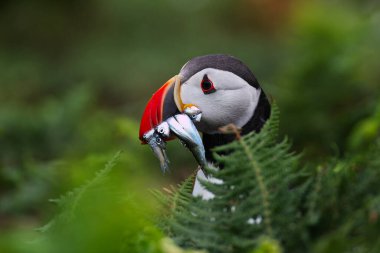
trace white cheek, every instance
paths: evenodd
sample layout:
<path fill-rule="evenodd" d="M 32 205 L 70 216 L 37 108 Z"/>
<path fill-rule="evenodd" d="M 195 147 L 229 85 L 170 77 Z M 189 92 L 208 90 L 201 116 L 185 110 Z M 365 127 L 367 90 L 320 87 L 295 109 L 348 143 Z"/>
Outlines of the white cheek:
<path fill-rule="evenodd" d="M 200 88 L 194 85 L 183 85 L 181 88 L 181 97 L 184 104 L 194 104 L 199 107 L 202 112 L 202 120 L 197 125 L 198 129 L 203 132 L 210 133 L 216 133 L 220 127 L 224 126 L 231 123 L 239 127 L 244 126 L 252 116 L 257 105 L 258 99 L 260 94 L 260 90 L 256 90 L 254 87 L 247 85 L 238 89 L 230 90 L 218 90 L 214 93 L 205 95 Z"/>
<path fill-rule="evenodd" d="M 197 102 L 205 100 L 205 95 L 202 91 L 200 87 L 196 87 L 195 85 L 182 85 L 181 90 L 181 98 L 183 103 L 186 104 L 194 104 L 198 106 L 200 106 L 201 105 L 194 102 L 197 101 Z"/>
<path fill-rule="evenodd" d="M 206 110 L 207 112 L 204 117 L 209 121 L 211 129 L 207 129 L 210 131 L 216 131 L 216 127 L 217 128 L 224 126 L 231 123 L 239 127 L 243 127 L 249 120 L 252 116 L 256 107 L 257 103 L 257 90 L 251 86 L 247 86 L 240 89 L 234 90 L 220 90 L 219 92 L 213 93 L 218 96 L 215 100 L 215 104 L 212 106 L 212 110 Z"/>

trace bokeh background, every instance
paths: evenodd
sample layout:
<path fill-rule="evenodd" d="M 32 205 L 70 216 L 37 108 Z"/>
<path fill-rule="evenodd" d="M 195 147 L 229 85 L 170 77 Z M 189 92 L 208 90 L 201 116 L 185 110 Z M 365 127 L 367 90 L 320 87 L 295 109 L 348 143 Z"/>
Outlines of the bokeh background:
<path fill-rule="evenodd" d="M 168 144 L 172 172 L 166 176 L 160 173 L 158 163 L 148 147 L 140 145 L 138 138 L 139 120 L 147 101 L 154 91 L 179 71 L 182 65 L 194 56 L 217 53 L 231 54 L 239 58 L 252 69 L 264 89 L 278 104 L 281 112 L 281 132 L 292 140 L 296 151 L 303 152 L 305 162 L 326 160 L 329 156 L 344 156 L 370 143 L 380 130 L 380 4 L 375 0 L 316 0 L 312 1 L 290 0 L 159 0 L 58 1 L 38 0 L 2 0 L 0 7 L 0 236 L 7 236 L 18 231 L 28 231 L 45 223 L 56 213 L 56 207 L 47 201 L 77 186 L 90 178 L 119 150 L 124 150 L 115 171 L 126 192 L 134 190 L 142 194 L 141 199 L 150 203 L 148 190 L 179 182 L 197 168 L 191 154 L 175 141 Z"/>

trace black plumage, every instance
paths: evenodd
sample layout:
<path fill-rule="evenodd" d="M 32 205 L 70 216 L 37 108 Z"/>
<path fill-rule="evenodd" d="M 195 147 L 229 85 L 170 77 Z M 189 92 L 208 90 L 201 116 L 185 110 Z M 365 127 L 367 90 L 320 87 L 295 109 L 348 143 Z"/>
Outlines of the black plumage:
<path fill-rule="evenodd" d="M 202 70 L 208 68 L 212 68 L 231 72 L 243 79 L 252 86 L 256 88 L 260 87 L 257 80 L 249 68 L 242 62 L 238 59 L 232 56 L 221 54 L 216 54 L 212 55 L 208 55 L 196 57 L 187 62 L 182 68 L 180 72 L 181 80 L 182 83 L 186 82 L 190 77 Z"/>

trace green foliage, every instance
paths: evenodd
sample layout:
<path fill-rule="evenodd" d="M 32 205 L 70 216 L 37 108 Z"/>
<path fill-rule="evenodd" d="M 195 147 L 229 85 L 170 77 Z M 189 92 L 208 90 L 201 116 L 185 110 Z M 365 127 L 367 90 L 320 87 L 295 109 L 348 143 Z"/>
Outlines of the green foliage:
<path fill-rule="evenodd" d="M 166 199 L 166 210 L 170 208 L 171 212 L 165 216 L 167 226 L 164 231 L 178 243 L 186 248 L 206 249 L 210 252 L 247 252 L 253 249 L 257 252 L 290 252 L 355 252 L 377 252 L 380 248 L 377 239 L 380 231 L 379 210 L 380 189 L 377 187 L 380 176 L 380 141 L 364 152 L 344 159 L 332 158 L 319 165 L 309 165 L 303 168 L 298 164 L 299 157 L 290 152 L 290 145 L 286 139 L 280 143 L 276 141 L 278 129 L 278 110 L 275 105 L 271 117 L 259 134 L 252 134 L 239 138 L 235 142 L 215 149 L 217 161 L 224 167 L 220 170 L 211 168 L 207 170 L 210 175 L 223 181 L 222 185 L 218 183 L 203 182 L 206 188 L 215 194 L 216 198 L 206 201 L 190 196 L 189 184 L 193 179 L 188 179 L 176 192 L 170 191 L 170 195 Z M 217 155 L 221 153 L 229 155 Z"/>
<path fill-rule="evenodd" d="M 4 237 L 4 240 L 0 240 L 0 249 L 2 253 L 6 248 L 8 252 L 123 252 L 160 253 L 185 252 L 163 237 L 161 233 L 150 223 L 148 217 L 153 213 L 146 211 L 151 209 L 144 199 L 137 206 L 138 193 L 129 193 L 118 179 L 118 173 L 113 170 L 122 155 L 119 151 L 102 169 L 98 170 L 93 178 L 80 186 L 56 199 L 50 201 L 58 205 L 59 211 L 49 223 L 36 230 L 40 233 L 33 236 L 32 243 L 24 241 L 28 236 L 16 233 L 13 237 Z M 135 188 L 128 186 L 129 191 Z M 14 240 L 21 242 L 14 244 Z"/>
<path fill-rule="evenodd" d="M 186 250 L 182 249 L 175 244 L 171 239 L 166 238 L 161 241 L 162 249 L 164 253 L 206 253 L 206 251 L 188 250 Z"/>
<path fill-rule="evenodd" d="M 182 215 L 182 213 L 186 213 L 186 209 L 192 200 L 192 191 L 194 183 L 195 177 L 194 175 L 189 177 L 177 187 L 172 186 L 168 188 L 164 188 L 164 192 L 156 190 L 153 190 L 152 192 L 161 205 L 161 215 L 158 217 L 156 222 L 162 230 L 166 232 L 170 237 L 173 237 L 171 227 L 174 223 L 176 226 L 175 221 L 177 219 L 177 215 Z"/>
<path fill-rule="evenodd" d="M 0 239 L 0 250 L 7 252 L 146 252 L 158 253 L 215 252 L 238 252 L 273 253 L 290 252 L 295 253 L 318 252 L 378 252 L 380 248 L 377 238 L 380 230 L 380 191 L 378 187 L 378 181 L 380 177 L 380 139 L 367 149 L 343 159 L 331 158 L 322 163 L 303 166 L 299 164 L 300 157 L 292 152 L 288 140 L 278 141 L 279 112 L 274 104 L 271 118 L 259 134 L 254 133 L 241 137 L 237 136 L 237 140 L 225 146 L 216 148 L 215 158 L 223 167 L 222 171 L 212 167 L 207 169 L 208 175 L 222 180 L 222 184 L 203 183 L 207 189 L 215 194 L 215 198 L 207 201 L 191 196 L 194 176 L 189 177 L 185 182 L 177 187 L 166 188 L 164 193 L 153 191 L 162 203 L 162 209 L 152 208 L 148 193 L 129 180 L 124 181 L 117 170 L 113 169 L 120 158 L 124 156 L 117 153 L 104 168 L 99 170 L 92 179 L 54 201 L 60 210 L 53 220 L 39 230 L 44 233 L 37 235 L 26 235 L 16 231 L 12 234 L 7 234 Z M 153 224 L 152 219 L 156 219 L 160 230 Z M 26 238 L 34 243 L 25 243 Z"/>
<path fill-rule="evenodd" d="M 380 228 L 378 204 L 380 193 L 378 186 L 378 182 L 380 175 L 380 162 L 379 158 L 380 150 L 379 140 L 367 150 L 358 155 L 352 156 L 343 161 L 334 159 L 325 165 L 321 175 L 319 191 L 316 201 L 316 210 L 315 208 L 316 219 L 310 225 L 310 242 L 314 244 L 313 247 L 315 252 L 351 252 L 355 249 L 358 252 L 378 252 L 380 249 L 378 239 Z"/>
<path fill-rule="evenodd" d="M 380 136 L 380 103 L 379 103 L 373 114 L 369 117 L 361 121 L 356 125 L 351 134 L 348 140 L 348 145 L 351 150 L 357 150 L 366 146 L 370 145 L 371 142 L 379 136 Z"/>
<path fill-rule="evenodd" d="M 298 156 L 293 155 L 289 150 L 290 146 L 286 139 L 280 143 L 276 143 L 278 128 L 278 111 L 275 105 L 271 118 L 259 134 L 253 133 L 243 137 L 232 143 L 214 150 L 218 153 L 225 153 L 229 155 L 216 155 L 217 162 L 223 166 L 223 170 L 208 169 L 208 173 L 212 176 L 223 181 L 223 184 L 211 184 L 207 182 L 203 182 L 210 191 L 215 194 L 215 198 L 208 201 L 197 199 L 184 203 L 188 198 L 188 187 L 179 187 L 179 193 L 173 194 L 172 201 L 174 210 L 170 218 L 171 232 L 176 242 L 187 247 L 204 248 L 212 252 L 244 252 L 258 246 L 258 239 L 264 235 L 277 239 L 290 245 L 294 241 L 296 234 L 289 231 L 298 231 L 300 214 L 297 208 L 300 204 L 301 197 L 305 190 L 304 184 L 297 183 L 301 174 L 297 166 Z M 178 208 L 177 199 L 182 201 Z"/>
<path fill-rule="evenodd" d="M 52 220 L 47 224 L 37 230 L 41 232 L 46 232 L 51 229 L 59 223 L 65 222 L 63 223 L 69 222 L 73 220 L 77 211 L 78 206 L 84 195 L 90 191 L 98 186 L 109 174 L 119 158 L 120 154 L 120 150 L 105 166 L 102 170 L 98 171 L 93 179 L 87 182 L 81 186 L 63 195 L 56 199 L 50 199 L 49 201 L 57 204 L 60 209 L 60 213 Z"/>
<path fill-rule="evenodd" d="M 262 237 L 264 238 L 260 239 L 258 247 L 251 252 L 252 253 L 281 253 L 282 251 L 282 250 L 278 242 L 270 238 Z"/>
<path fill-rule="evenodd" d="M 374 28 L 379 24 L 375 21 L 376 12 L 370 13 L 349 4 L 329 1 L 304 1 L 297 9 L 292 17 L 292 35 L 289 39 L 291 43 L 282 71 L 276 80 L 278 95 L 275 96 L 282 110 L 283 133 L 290 136 L 298 150 L 304 150 L 308 161 L 331 153 L 332 147 L 337 147 L 340 153 L 345 153 L 346 139 L 359 120 L 371 114 L 380 94 L 378 87 L 379 83 L 378 76 L 370 66 L 374 60 L 380 39 Z"/>

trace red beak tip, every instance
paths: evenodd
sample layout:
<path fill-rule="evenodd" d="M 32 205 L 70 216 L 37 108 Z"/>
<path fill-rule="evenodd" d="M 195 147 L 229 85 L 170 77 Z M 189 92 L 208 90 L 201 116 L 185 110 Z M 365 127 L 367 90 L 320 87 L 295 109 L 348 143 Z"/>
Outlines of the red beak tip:
<path fill-rule="evenodd" d="M 173 78 L 168 81 L 152 95 L 151 99 L 148 102 L 145 108 L 141 121 L 140 125 L 139 138 L 142 142 L 142 144 L 147 144 L 143 137 L 144 134 L 161 123 L 163 120 L 163 107 L 166 96 L 169 89 L 174 83 Z"/>

